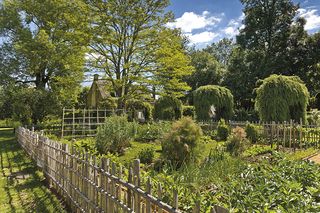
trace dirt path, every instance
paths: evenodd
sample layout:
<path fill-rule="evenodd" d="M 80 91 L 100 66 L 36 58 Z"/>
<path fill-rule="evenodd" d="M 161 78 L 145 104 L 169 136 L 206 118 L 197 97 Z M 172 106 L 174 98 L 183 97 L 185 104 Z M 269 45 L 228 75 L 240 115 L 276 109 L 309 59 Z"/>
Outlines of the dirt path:
<path fill-rule="evenodd" d="M 320 153 L 318 153 L 318 154 L 308 159 L 318 164 L 320 164 Z"/>
<path fill-rule="evenodd" d="M 40 212 L 44 213 L 49 212 L 65 212 L 59 201 L 49 190 L 45 185 L 43 174 L 38 170 L 35 165 L 21 148 L 14 138 L 13 129 L 0 129 L 0 212 Z"/>

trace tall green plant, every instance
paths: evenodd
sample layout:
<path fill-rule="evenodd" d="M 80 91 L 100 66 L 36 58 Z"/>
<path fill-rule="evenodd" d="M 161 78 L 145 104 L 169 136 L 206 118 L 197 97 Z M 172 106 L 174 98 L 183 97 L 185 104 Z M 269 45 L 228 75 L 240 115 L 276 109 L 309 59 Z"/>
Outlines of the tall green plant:
<path fill-rule="evenodd" d="M 261 120 L 266 121 L 287 121 L 291 119 L 298 121 L 302 118 L 306 122 L 306 111 L 308 103 L 309 97 L 309 93 L 307 88 L 303 82 L 299 77 L 295 76 L 272 75 L 262 81 L 262 83 L 256 90 L 255 108 L 258 112 Z"/>
<path fill-rule="evenodd" d="M 195 155 L 195 151 L 198 144 L 202 135 L 202 131 L 200 127 L 189 117 L 183 117 L 182 119 L 174 123 L 171 130 L 162 140 L 162 154 L 165 159 L 170 161 L 175 166 L 179 166 L 185 162 L 189 162 Z"/>
<path fill-rule="evenodd" d="M 234 103 L 233 100 L 233 96 L 230 90 L 224 87 L 219 86 L 215 85 L 209 85 L 205 86 L 202 86 L 195 90 L 193 95 L 194 97 L 194 103 L 197 119 L 198 120 L 211 120 L 209 113 L 210 110 L 213 106 L 215 110 L 215 119 L 219 119 L 222 118 L 226 119 L 230 119 L 233 113 L 233 107 Z"/>
<path fill-rule="evenodd" d="M 154 108 L 154 118 L 157 120 L 176 120 L 182 117 L 182 104 L 180 100 L 172 96 L 163 96 L 156 101 Z"/>
<path fill-rule="evenodd" d="M 136 125 L 132 122 L 128 122 L 127 117 L 125 116 L 112 116 L 108 118 L 107 117 L 105 124 L 98 129 L 98 131 L 96 139 L 96 144 L 97 150 L 101 153 L 105 154 L 109 152 L 114 153 L 122 153 L 124 152 L 124 148 L 129 146 L 131 141 L 135 134 L 136 129 Z"/>

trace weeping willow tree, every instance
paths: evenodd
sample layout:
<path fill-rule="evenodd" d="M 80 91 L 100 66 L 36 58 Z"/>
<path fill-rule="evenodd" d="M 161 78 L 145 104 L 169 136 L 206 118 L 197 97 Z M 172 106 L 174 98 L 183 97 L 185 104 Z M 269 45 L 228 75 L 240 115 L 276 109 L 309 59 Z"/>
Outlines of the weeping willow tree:
<path fill-rule="evenodd" d="M 295 76 L 272 75 L 263 80 L 261 85 L 256 89 L 255 109 L 258 111 L 260 119 L 264 121 L 287 121 L 292 119 L 298 122 L 302 117 L 303 121 L 307 120 L 306 119 L 306 111 L 308 103 L 309 97 L 309 93 L 304 83 L 299 77 Z"/>
<path fill-rule="evenodd" d="M 127 102 L 127 111 L 129 111 L 131 115 L 129 117 L 133 118 L 136 116 L 133 114 L 137 111 L 142 111 L 145 117 L 146 122 L 147 121 L 150 121 L 152 117 L 152 107 L 150 103 L 141 101 L 142 100 L 131 100 Z"/>
<path fill-rule="evenodd" d="M 206 86 L 202 86 L 195 90 L 193 95 L 194 99 L 194 103 L 197 120 L 203 120 L 218 119 L 222 118 L 226 119 L 230 119 L 233 113 L 233 107 L 234 103 L 233 100 L 233 96 L 230 90 L 224 87 L 219 86 L 215 85 L 208 85 Z"/>
<path fill-rule="evenodd" d="M 177 120 L 181 118 L 182 114 L 182 104 L 180 100 L 172 96 L 164 96 L 160 98 L 155 102 L 154 111 L 154 118 L 157 120 Z"/>

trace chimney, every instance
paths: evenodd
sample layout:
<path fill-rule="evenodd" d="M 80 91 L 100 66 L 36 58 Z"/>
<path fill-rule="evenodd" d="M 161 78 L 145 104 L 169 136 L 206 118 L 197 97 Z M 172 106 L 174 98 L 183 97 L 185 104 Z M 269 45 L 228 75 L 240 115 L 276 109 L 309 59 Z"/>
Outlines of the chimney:
<path fill-rule="evenodd" d="M 94 81 L 97 81 L 99 79 L 99 75 L 98 74 L 94 74 Z"/>

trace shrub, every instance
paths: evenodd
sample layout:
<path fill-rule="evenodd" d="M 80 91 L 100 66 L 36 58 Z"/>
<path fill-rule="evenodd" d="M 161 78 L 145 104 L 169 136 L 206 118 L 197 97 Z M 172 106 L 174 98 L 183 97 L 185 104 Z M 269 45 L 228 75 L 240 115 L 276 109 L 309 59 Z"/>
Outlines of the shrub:
<path fill-rule="evenodd" d="M 256 89 L 255 109 L 258 111 L 260 119 L 264 121 L 288 121 L 292 119 L 298 122 L 302 118 L 304 122 L 306 119 L 306 111 L 308 103 L 309 97 L 309 93 L 307 88 L 303 82 L 298 76 L 294 76 L 271 75 L 271 76 L 263 80 L 261 85 Z"/>
<path fill-rule="evenodd" d="M 176 120 L 180 118 L 181 118 L 182 112 L 182 104 L 180 100 L 174 97 L 170 96 L 163 96 L 156 101 L 154 108 L 154 118 L 157 120 Z"/>
<path fill-rule="evenodd" d="M 226 123 L 224 119 L 222 119 L 218 122 L 217 131 L 217 139 L 219 140 L 223 140 L 223 141 L 227 140 L 227 139 L 229 135 L 230 129 L 228 125 Z"/>
<path fill-rule="evenodd" d="M 129 146 L 131 140 L 134 136 L 136 129 L 136 124 L 132 122 L 128 122 L 127 117 L 125 116 L 117 116 L 113 115 L 115 116 L 108 117 L 105 122 L 105 124 L 98 128 L 98 131 L 96 139 L 96 145 L 97 149 L 100 153 L 105 154 L 109 152 L 114 153 L 122 153 L 124 152 L 124 148 Z"/>
<path fill-rule="evenodd" d="M 215 85 L 208 85 L 206 86 L 202 86 L 195 90 L 193 94 L 194 99 L 194 103 L 197 120 L 208 120 L 212 119 L 209 114 L 210 108 L 213 106 L 215 109 L 215 113 L 214 118 L 218 120 L 221 118 L 227 119 L 231 119 L 233 112 L 233 96 L 230 90 L 224 87 L 219 86 Z"/>
<path fill-rule="evenodd" d="M 156 122 L 158 123 L 153 123 L 143 124 L 139 125 L 137 129 L 137 133 L 135 137 L 136 140 L 139 141 L 145 142 L 152 141 L 159 139 L 161 139 L 165 133 L 166 133 L 170 130 L 171 126 L 171 123 L 169 122 Z"/>
<path fill-rule="evenodd" d="M 154 156 L 154 149 L 150 148 L 146 148 L 146 149 L 141 150 L 138 155 L 138 159 L 139 158 L 141 163 L 148 164 L 152 163 Z"/>
<path fill-rule="evenodd" d="M 194 118 L 195 113 L 195 109 L 194 106 L 183 106 L 183 114 L 182 112 L 183 116 L 188 116 Z"/>
<path fill-rule="evenodd" d="M 202 135 L 202 131 L 200 127 L 189 117 L 185 117 L 180 120 L 174 123 L 172 127 L 170 132 L 165 135 L 161 143 L 162 147 L 162 153 L 164 158 L 170 161 L 173 165 L 178 167 L 182 165 L 183 162 L 189 162 L 195 155 L 197 146 L 200 141 Z"/>
<path fill-rule="evenodd" d="M 135 111 L 142 111 L 145 117 L 146 122 L 147 121 L 150 121 L 152 118 L 152 107 L 150 103 L 141 101 L 142 100 L 129 100 L 127 104 L 127 109 L 130 113 L 131 121 L 136 116 L 134 115 Z"/>
<path fill-rule="evenodd" d="M 232 133 L 228 138 L 226 146 L 227 151 L 231 153 L 232 155 L 237 156 L 241 155 L 245 150 L 249 142 L 246 137 L 246 133 L 244 129 L 240 127 L 237 127 L 232 130 Z"/>
<path fill-rule="evenodd" d="M 256 143 L 258 141 L 259 137 L 259 127 L 253 124 L 247 123 L 246 128 L 245 126 L 245 131 L 248 139 L 253 143 Z"/>

